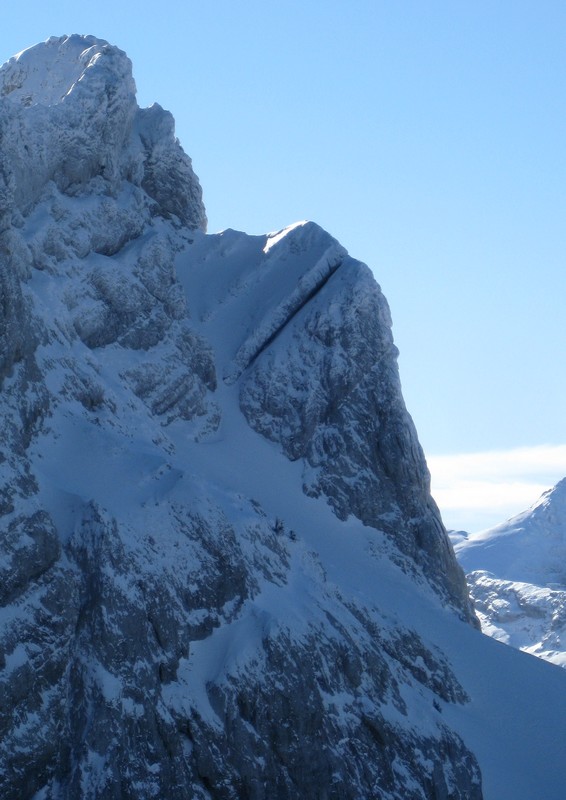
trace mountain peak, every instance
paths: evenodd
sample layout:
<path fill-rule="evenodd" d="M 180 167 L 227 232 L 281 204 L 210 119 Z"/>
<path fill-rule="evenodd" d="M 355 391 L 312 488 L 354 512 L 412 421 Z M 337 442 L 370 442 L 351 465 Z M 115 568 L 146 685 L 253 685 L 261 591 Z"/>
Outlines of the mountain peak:
<path fill-rule="evenodd" d="M 460 562 L 466 570 L 470 589 L 483 631 L 500 640 L 566 668 L 566 569 L 566 479 L 562 479 L 558 484 L 544 493 L 530 508 L 500 525 L 473 535 L 455 545 Z"/>
<path fill-rule="evenodd" d="M 22 51 L 7 62 L 0 71 L 0 97 L 8 97 L 24 106 L 40 104 L 50 106 L 68 101 L 73 92 L 87 91 L 95 82 L 113 77 L 115 85 L 131 95 L 135 96 L 135 85 L 132 75 L 131 62 L 123 51 L 96 37 L 75 34 L 70 36 L 52 37 L 45 41 Z"/>
<path fill-rule="evenodd" d="M 543 493 L 533 506 L 533 510 L 542 506 L 549 507 L 551 506 L 553 511 L 562 513 L 566 516 L 566 477 L 558 482 L 555 486 Z"/>
<path fill-rule="evenodd" d="M 127 184 L 133 188 L 141 188 L 146 195 L 138 200 L 147 206 L 153 216 L 174 217 L 190 228 L 207 228 L 201 188 L 190 161 L 175 137 L 173 116 L 156 104 L 146 110 L 138 107 L 131 63 L 123 51 L 94 36 L 71 35 L 51 38 L 16 55 L 0 68 L 0 231 L 10 227 L 20 214 L 27 214 L 54 185 L 66 195 L 101 193 L 115 196 Z"/>
<path fill-rule="evenodd" d="M 174 134 L 173 117 L 159 106 L 138 108 L 129 60 L 101 39 L 58 37 L 20 54 L 0 70 L 0 654 L 0 796 L 5 800 L 144 799 L 327 798 L 482 800 L 482 772 L 487 797 L 518 800 L 559 797 L 565 782 L 562 752 L 566 673 L 542 685 L 540 663 L 523 667 L 514 652 L 496 654 L 478 633 L 466 586 L 432 498 L 424 455 L 402 397 L 388 305 L 371 272 L 315 223 L 301 223 L 269 236 L 251 236 L 233 230 L 207 236 L 199 183 Z M 493 789 L 511 776 L 515 779 L 508 794 Z M 526 703 L 515 700 L 525 684 Z"/>
<path fill-rule="evenodd" d="M 566 479 L 562 479 L 559 483 L 544 493 L 529 509 L 494 527 L 472 535 L 455 547 L 460 562 L 467 573 L 477 570 L 488 570 L 501 579 L 524 582 L 540 586 L 566 586 L 566 574 L 564 566 L 566 555 Z"/>

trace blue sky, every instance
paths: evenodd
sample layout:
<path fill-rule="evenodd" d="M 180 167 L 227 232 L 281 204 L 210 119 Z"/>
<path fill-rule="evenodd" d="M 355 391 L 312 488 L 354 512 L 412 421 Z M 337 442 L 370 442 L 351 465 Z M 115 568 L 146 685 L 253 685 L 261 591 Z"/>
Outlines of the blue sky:
<path fill-rule="evenodd" d="M 259 2 L 255 0 L 195 2 L 43 3 L 3 8 L 0 61 L 50 35 L 90 32 L 123 48 L 132 59 L 141 106 L 156 101 L 174 113 L 178 135 L 202 182 L 211 231 L 232 227 L 255 233 L 277 229 L 299 219 L 313 219 L 334 234 L 354 256 L 370 264 L 391 305 L 404 393 L 433 472 L 433 485 L 448 525 L 473 529 L 502 520 L 535 501 L 540 491 L 566 475 L 565 344 L 566 250 L 566 6 L 565 2 L 389 0 Z M 478 474 L 461 455 L 474 453 L 485 466 L 485 481 Z"/>

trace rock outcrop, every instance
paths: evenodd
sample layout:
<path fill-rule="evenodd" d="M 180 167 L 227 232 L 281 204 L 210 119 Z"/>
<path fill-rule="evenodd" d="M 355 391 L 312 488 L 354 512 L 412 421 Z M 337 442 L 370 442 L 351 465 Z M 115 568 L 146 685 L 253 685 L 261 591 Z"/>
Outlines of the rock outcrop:
<path fill-rule="evenodd" d="M 387 305 L 369 272 L 321 229 L 310 223 L 256 238 L 232 231 L 208 237 L 198 180 L 174 136 L 171 116 L 158 107 L 138 109 L 129 61 L 121 51 L 93 37 L 57 37 L 19 55 L 0 70 L 0 322 L 0 477 L 0 793 L 5 800 L 285 799 L 478 800 L 483 796 L 478 762 L 465 740 L 469 691 L 454 666 L 461 648 L 483 647 L 464 584 L 429 491 L 427 466 L 401 396 Z"/>
<path fill-rule="evenodd" d="M 168 217 L 173 215 L 190 228 L 206 228 L 206 218 L 199 183 L 192 170 L 191 162 L 175 139 L 173 117 L 157 105 L 141 110 L 137 105 L 130 61 L 121 50 L 93 37 L 73 35 L 52 38 L 15 56 L 3 66 L 0 78 L 0 138 L 2 157 L 0 176 L 0 221 L 4 227 L 9 223 L 9 209 L 28 212 L 52 183 L 67 196 L 116 193 L 123 180 L 144 190 L 146 198 L 153 201 L 153 213 Z"/>

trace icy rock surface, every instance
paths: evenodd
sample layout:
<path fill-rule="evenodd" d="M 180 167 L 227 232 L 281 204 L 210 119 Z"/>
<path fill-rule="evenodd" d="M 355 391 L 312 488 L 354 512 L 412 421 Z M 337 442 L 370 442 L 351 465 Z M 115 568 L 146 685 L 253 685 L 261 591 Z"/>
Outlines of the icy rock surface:
<path fill-rule="evenodd" d="M 555 751 L 566 715 L 556 677 L 500 653 L 476 630 L 465 587 L 430 495 L 426 465 L 400 394 L 387 306 L 368 271 L 317 225 L 302 223 L 270 235 L 204 234 L 205 211 L 190 163 L 173 137 L 171 117 L 158 108 L 137 109 L 129 62 L 121 51 L 91 36 L 54 38 L 16 57 L 1 69 L 0 421 L 0 795 L 7 800 L 285 799 L 474 800 L 533 800 L 533 780 L 541 797 L 554 800 L 564 783 Z M 518 711 L 512 679 L 529 686 L 529 703 Z M 535 744 L 515 733 L 538 728 Z"/>
<path fill-rule="evenodd" d="M 493 528 L 468 537 L 455 546 L 458 557 L 466 571 L 468 584 L 483 631 L 499 640 L 558 665 L 566 668 L 566 478 L 542 495 L 532 508 Z"/>
<path fill-rule="evenodd" d="M 66 194 L 75 195 L 97 178 L 103 178 L 103 184 L 95 183 L 95 191 L 117 192 L 124 180 L 141 187 L 154 202 L 154 214 L 175 215 L 187 226 L 205 228 L 206 219 L 199 183 L 192 170 L 191 162 L 175 139 L 172 116 L 156 105 L 143 111 L 137 105 L 130 61 L 121 50 L 93 37 L 73 35 L 50 39 L 17 55 L 3 66 L 0 77 L 0 138 L 2 157 L 0 173 L 0 226 L 7 226 L 12 208 L 24 211 L 36 202 L 50 180 Z"/>

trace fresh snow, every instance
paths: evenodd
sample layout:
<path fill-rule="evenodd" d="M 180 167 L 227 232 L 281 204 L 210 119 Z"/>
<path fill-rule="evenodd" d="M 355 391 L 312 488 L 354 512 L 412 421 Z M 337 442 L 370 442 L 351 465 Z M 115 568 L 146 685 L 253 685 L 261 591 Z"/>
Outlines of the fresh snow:
<path fill-rule="evenodd" d="M 294 336 L 305 351 L 312 343 L 305 331 L 289 329 L 315 295 L 329 301 L 328 317 L 339 330 L 344 311 L 326 289 L 366 270 L 316 224 L 304 221 L 261 237 L 230 230 L 206 236 L 204 211 L 189 160 L 176 149 L 166 111 L 132 109 L 124 130 L 111 124 L 104 178 L 73 170 L 74 194 L 33 181 L 24 200 L 12 196 L 23 294 L 32 319 L 42 321 L 32 355 L 51 402 L 25 449 L 34 490 L 15 492 L 12 516 L 45 510 L 53 517 L 65 561 L 77 537 L 82 557 L 96 559 L 99 536 L 116 562 L 97 564 L 101 582 L 110 575 L 113 608 L 100 606 L 101 624 L 117 651 L 130 646 L 117 622 L 122 609 L 141 614 L 165 653 L 144 587 L 177 580 L 189 594 L 205 561 L 199 547 L 176 522 L 175 513 L 200 515 L 210 527 L 221 552 L 230 527 L 255 584 L 240 606 L 232 596 L 217 610 L 187 605 L 171 595 L 196 629 L 203 622 L 202 635 L 189 642 L 172 678 L 161 681 L 156 703 L 162 724 L 196 711 L 213 731 L 223 727 L 209 686 L 226 687 L 245 677 L 261 685 L 267 658 L 264 642 L 270 635 L 287 634 L 291 645 L 349 641 L 369 652 L 374 644 L 368 620 L 385 643 L 401 643 L 383 658 L 397 680 L 399 697 L 386 685 L 378 709 L 393 730 L 439 742 L 447 726 L 458 733 L 480 764 L 485 800 L 563 800 L 566 783 L 566 672 L 485 636 L 458 615 L 415 564 L 412 571 L 391 537 L 351 515 L 340 521 L 325 498 L 308 496 L 303 490 L 308 470 L 303 458 L 287 459 L 279 444 L 253 431 L 240 409 L 241 375 L 275 342 L 286 344 Z M 35 56 L 26 50 L 5 67 L 6 106 L 58 106 L 74 99 L 104 62 L 104 52 L 126 70 L 124 55 L 96 39 L 65 38 L 48 41 Z M 490 553 L 504 580 L 545 579 L 548 592 L 564 579 L 564 538 L 556 537 L 550 500 L 536 514 L 538 534 L 525 518 L 490 535 L 462 538 L 459 555 L 467 570 Z M 94 703 L 97 697 L 135 719 L 143 719 L 145 698 L 128 695 L 126 685 L 157 666 L 151 660 L 135 665 L 134 675 L 115 674 L 102 664 L 86 627 L 79 664 Z M 361 689 L 354 691 L 339 674 L 328 675 L 323 706 L 342 731 L 377 707 Z M 43 596 L 31 579 L 29 593 L 0 607 L 0 630 L 9 642 L 12 631 L 27 631 L 43 613 Z M 158 301 L 169 310 L 163 334 L 154 341 L 141 326 L 133 343 L 120 331 L 106 341 L 107 309 L 93 286 L 126 316 L 158 327 Z M 145 146 L 174 178 L 171 185 L 191 194 L 191 208 L 172 203 L 163 176 L 146 176 L 143 191 L 138 171 Z M 14 359 L 1 386 L 7 419 L 20 419 L 17 393 L 27 365 Z M 84 794 L 101 789 L 108 758 L 88 748 L 82 779 Z M 15 641 L 4 655 L 3 681 L 32 663 L 34 645 Z M 442 666 L 455 674 L 467 700 L 443 701 L 427 679 L 442 678 Z M 183 384 L 187 340 L 200 342 L 197 384 Z M 404 635 L 406 645 L 422 642 L 422 653 L 434 655 L 435 676 L 421 655 L 402 664 Z M 38 711 L 20 715 L 18 742 L 38 730 Z M 42 161 L 47 175 L 68 167 L 66 151 Z M 205 398 L 193 413 L 184 412 L 183 401 L 201 390 Z M 146 369 L 155 384 L 135 389 L 136 369 Z M 153 392 L 163 391 L 172 405 L 152 411 Z M 60 45 L 62 61 L 47 68 L 44 56 Z M 208 357 L 216 367 L 217 387 L 205 383 Z M 398 756 L 391 767 L 411 787 L 405 764 Z M 18 488 L 18 464 L 0 464 Z M 140 797 L 156 795 L 157 782 L 139 786 Z M 543 536 L 547 561 L 534 559 Z M 40 700 L 43 713 L 52 701 L 47 690 Z M 148 773 L 157 780 L 159 764 L 148 763 Z M 180 227 L 179 208 L 193 221 Z M 423 758 L 422 771 L 429 774 L 433 762 Z M 92 524 L 91 540 L 77 536 Z M 189 757 L 192 745 L 188 739 L 182 744 Z M 25 535 L 14 547 L 25 551 Z M 145 308 L 146 293 L 157 302 Z M 390 324 L 384 304 L 382 325 Z M 394 509 L 384 523 L 395 523 Z M 41 790 L 34 800 L 52 796 Z M 94 97 L 104 81 L 96 79 Z M 120 534 L 112 539 L 114 521 Z"/>
<path fill-rule="evenodd" d="M 289 585 L 277 588 L 268 580 L 234 622 L 220 626 L 210 637 L 192 645 L 190 657 L 180 665 L 179 684 L 167 687 L 168 701 L 183 704 L 186 690 L 204 718 L 217 725 L 205 688 L 208 679 L 237 671 L 239 663 L 261 669 L 261 636 L 266 626 L 286 626 L 298 637 L 305 618 L 312 617 L 324 596 L 343 595 L 375 615 L 390 632 L 416 629 L 427 646 L 444 653 L 471 701 L 463 705 L 441 703 L 442 719 L 457 731 L 479 760 L 482 773 L 485 800 L 562 800 L 566 771 L 563 749 L 566 733 L 566 673 L 496 642 L 457 619 L 451 610 L 441 608 L 434 593 L 426 584 L 418 585 L 386 556 L 391 547 L 383 535 L 352 517 L 340 522 L 323 498 L 311 499 L 298 490 L 303 478 L 303 464 L 283 457 L 277 446 L 250 430 L 238 407 L 238 386 L 220 383 L 214 399 L 221 412 L 221 426 L 212 438 L 199 439 L 190 434 L 191 426 L 178 419 L 165 429 L 156 421 L 140 428 L 133 420 L 126 441 L 119 430 L 114 434 L 90 416 L 60 406 L 36 449 L 34 465 L 41 482 L 40 504 L 53 514 L 60 530 L 71 531 L 73 510 L 90 498 L 118 519 L 130 519 L 134 531 L 137 520 L 178 498 L 207 495 L 226 505 L 226 498 L 254 498 L 271 520 L 284 519 L 287 542 L 291 566 Z M 229 232 L 208 237 L 198 234 L 178 259 L 179 277 L 186 289 L 188 306 L 196 311 L 192 322 L 215 346 L 220 363 L 229 363 L 250 328 L 257 328 L 259 291 L 248 276 L 254 255 L 264 254 L 265 238 Z M 423 731 L 436 726 L 419 690 L 405 688 L 404 698 L 411 711 L 411 723 Z M 96 367 L 116 393 L 113 401 L 124 409 L 132 402 L 130 395 L 121 395 L 109 361 Z M 353 698 L 327 698 L 343 714 Z M 269 251 L 269 258 L 278 258 L 278 247 L 288 253 L 284 235 Z M 231 520 L 237 520 L 237 503 L 224 509 Z M 249 327 L 238 329 L 234 320 L 250 319 Z M 392 722 L 398 725 L 398 711 L 390 705 Z M 273 308 L 284 289 L 275 289 Z M 203 280 L 204 296 L 197 294 L 197 284 Z M 118 690 L 107 683 L 105 692 Z M 53 359 L 53 347 L 44 357 Z M 205 268 L 210 281 L 200 274 Z"/>
<path fill-rule="evenodd" d="M 558 666 L 566 667 L 566 479 L 562 479 L 556 486 L 544 493 L 532 507 L 496 527 L 466 536 L 452 536 L 456 554 L 465 571 L 483 632 L 506 644 L 542 658 Z"/>
<path fill-rule="evenodd" d="M 93 66 L 99 58 L 104 45 L 94 38 L 90 37 L 91 46 L 86 48 L 84 37 L 76 35 L 67 38 L 62 46 L 58 48 L 56 57 L 53 56 L 53 43 L 58 42 L 56 37 L 20 52 L 4 65 L 6 81 L 10 88 L 10 98 L 28 106 L 39 104 L 49 106 L 61 103 L 75 88 L 87 69 Z"/>
<path fill-rule="evenodd" d="M 552 489 L 544 493 L 530 509 L 493 528 L 469 535 L 467 540 L 456 546 L 458 557 L 466 572 L 481 569 L 489 571 L 501 579 L 519 581 L 550 587 L 554 586 L 566 587 L 566 477 Z"/>

